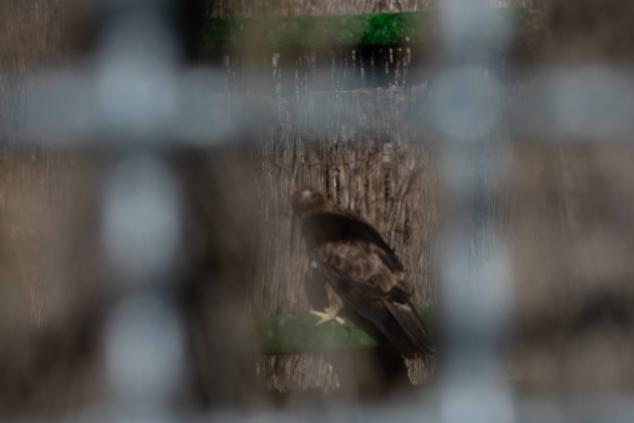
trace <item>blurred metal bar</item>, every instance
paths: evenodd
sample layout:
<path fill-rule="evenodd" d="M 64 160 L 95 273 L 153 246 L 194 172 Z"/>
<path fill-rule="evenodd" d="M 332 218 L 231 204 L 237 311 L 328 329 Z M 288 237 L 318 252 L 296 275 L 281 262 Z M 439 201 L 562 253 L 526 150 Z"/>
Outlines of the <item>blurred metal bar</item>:
<path fill-rule="evenodd" d="M 440 420 L 447 422 L 512 422 L 515 418 L 510 392 L 504 381 L 503 371 L 497 354 L 509 317 L 508 309 L 511 301 L 509 262 L 496 214 L 503 192 L 502 182 L 506 180 L 509 157 L 504 148 L 503 103 L 503 87 L 493 59 L 510 33 L 506 21 L 497 19 L 484 0 L 447 0 L 440 4 L 444 66 L 432 83 L 429 103 L 432 125 L 442 139 L 442 164 L 446 196 L 446 218 L 440 273 L 441 321 L 444 326 L 442 382 L 440 404 Z"/>
<path fill-rule="evenodd" d="M 107 374 L 116 413 L 124 415 L 138 413 L 160 415 L 174 407 L 182 391 L 184 335 L 178 310 L 170 293 L 181 233 L 180 192 L 172 173 L 155 152 L 155 147 L 172 142 L 167 132 L 177 106 L 176 74 L 179 63 L 179 47 L 167 21 L 166 1 L 125 2 L 112 0 L 106 3 L 106 19 L 95 61 L 93 85 L 94 93 L 95 135 L 103 142 L 126 146 L 111 171 L 104 200 L 103 240 L 117 279 L 115 283 L 121 299 L 111 312 L 105 330 L 105 355 Z"/>
<path fill-rule="evenodd" d="M 634 413 L 629 402 L 578 404 L 563 409 L 559 403 L 529 403 L 513 400 L 503 377 L 498 354 L 511 318 L 512 294 L 506 240 L 494 208 L 504 202 L 505 183 L 512 160 L 505 142 L 509 129 L 504 119 L 510 116 L 515 127 L 529 135 L 560 138 L 604 140 L 629 134 L 634 128 L 634 84 L 629 71 L 598 66 L 572 70 L 550 69 L 514 82 L 513 88 L 527 92 L 524 105 L 507 105 L 504 99 L 507 87 L 494 59 L 512 31 L 507 21 L 491 13 L 484 0 L 444 0 L 441 5 L 445 63 L 430 88 L 429 119 L 443 141 L 443 165 L 449 208 L 442 266 L 442 294 L 448 337 L 446 341 L 447 366 L 437 414 L 433 404 L 364 410 L 302 414 L 309 422 L 363 417 L 364 421 L 420 421 L 426 419 L 448 421 L 578 421 L 580 416 L 597 421 L 630 421 Z M 25 85 L 30 92 L 17 126 L 26 125 L 12 136 L 24 136 L 46 144 L 43 136 L 71 140 L 94 138 L 109 145 L 128 146 L 113 169 L 105 202 L 104 238 L 112 262 L 116 268 L 123 299 L 112 313 L 105 337 L 106 357 L 115 404 L 123 408 L 138 408 L 161 415 L 177 396 L 182 376 L 182 333 L 179 316 L 167 293 L 180 236 L 179 188 L 169 170 L 154 152 L 154 147 L 168 145 L 182 139 L 195 144 L 214 143 L 236 133 L 245 122 L 265 122 L 270 104 L 265 101 L 230 118 L 223 109 L 222 78 L 213 69 L 186 71 L 179 70 L 179 48 L 166 23 L 163 10 L 168 1 L 150 0 L 131 2 L 111 0 L 112 14 L 105 27 L 103 41 L 94 64 L 43 73 L 14 85 L 8 81 L 9 92 Z M 315 113 L 327 121 L 333 112 L 327 98 L 311 94 L 303 97 L 297 114 Z M 237 411 L 200 417 L 220 421 L 252 421 L 252 417 Z M 295 421 L 298 417 L 292 414 L 264 413 L 256 421 Z M 15 127 L 14 116 L 2 113 L 1 127 Z M 248 96 L 233 101 L 252 102 Z"/>
<path fill-rule="evenodd" d="M 51 70 L 32 76 L 21 82 L 4 81 L 4 91 L 19 98 L 25 89 L 30 93 L 25 99 L 4 102 L 4 106 L 21 109 L 0 112 L 0 135 L 3 141 L 15 137 L 29 143 L 52 145 L 95 142 L 94 134 L 98 130 L 109 145 L 127 145 L 121 131 L 136 131 L 135 138 L 146 131 L 144 137 L 152 146 L 165 146 L 175 142 L 193 145 L 210 145 L 220 143 L 251 126 L 261 127 L 274 118 L 278 110 L 272 98 L 255 100 L 249 93 L 232 93 L 230 100 L 235 106 L 230 112 L 227 108 L 228 95 L 223 93 L 225 78 L 214 68 L 161 72 L 153 76 L 151 70 L 143 88 L 116 87 L 111 74 L 105 71 L 96 79 L 95 68 L 85 67 Z M 630 69 L 588 65 L 574 68 L 548 68 L 532 74 L 516 76 L 513 80 L 500 79 L 496 72 L 472 66 L 449 69 L 438 78 L 445 91 L 436 91 L 435 107 L 419 110 L 414 121 L 407 115 L 402 115 L 404 124 L 421 125 L 420 114 L 431 114 L 431 119 L 456 135 L 462 126 L 453 126 L 452 117 L 462 109 L 464 118 L 483 119 L 484 125 L 491 125 L 490 119 L 504 120 L 507 132 L 523 137 L 547 142 L 628 140 L 634 128 L 634 80 Z M 324 92 L 298 94 L 279 98 L 296 101 L 293 118 L 311 117 L 311 130 L 315 135 L 328 134 L 333 115 L 344 115 L 355 109 L 346 102 L 355 103 L 355 96 L 339 95 L 337 104 Z M 460 99 L 451 97 L 451 88 L 461 95 L 455 84 L 459 79 L 464 84 L 483 84 L 470 103 L 456 103 Z M 120 103 L 121 92 L 136 96 L 134 101 L 118 110 L 111 107 Z M 160 105 L 154 116 L 136 116 L 149 105 Z M 523 99 L 503 104 L 499 103 L 506 89 L 509 98 Z M 104 94 L 100 97 L 94 94 L 96 84 L 101 84 Z M 445 115 L 442 107 L 454 107 L 454 114 Z M 139 75 L 130 77 L 134 79 L 146 74 L 146 70 L 138 69 Z M 476 115 L 470 115 L 469 107 L 476 110 Z M 135 84 L 131 78 L 125 84 Z M 162 83 L 166 89 L 156 89 Z"/>
<path fill-rule="evenodd" d="M 308 423 L 357 421 L 371 423 L 380 423 L 396 421 L 405 423 L 436 422 L 444 421 L 433 403 L 414 404 L 410 403 L 401 403 L 396 405 L 370 407 L 361 409 L 340 406 L 324 409 L 313 409 L 300 411 L 279 411 L 263 410 L 256 414 L 246 410 L 225 410 L 206 413 L 185 415 L 181 414 L 168 414 L 161 412 L 150 412 L 144 415 L 146 421 L 173 422 L 218 422 L 222 423 L 255 422 L 260 423 L 295 422 L 300 421 Z M 515 401 L 516 410 L 515 420 L 519 423 L 572 423 L 583 421 L 621 423 L 630 423 L 634 414 L 634 406 L 629 398 L 616 397 L 608 399 L 590 399 L 583 401 L 570 401 L 563 405 L 561 401 L 551 400 Z M 140 421 L 139 417 L 129 416 L 119 416 L 115 419 L 106 413 L 98 412 L 96 413 L 87 413 L 65 418 L 55 419 L 61 423 L 110 422 L 131 423 Z M 20 423 L 42 423 L 51 420 L 32 418 L 18 418 L 5 421 Z"/>

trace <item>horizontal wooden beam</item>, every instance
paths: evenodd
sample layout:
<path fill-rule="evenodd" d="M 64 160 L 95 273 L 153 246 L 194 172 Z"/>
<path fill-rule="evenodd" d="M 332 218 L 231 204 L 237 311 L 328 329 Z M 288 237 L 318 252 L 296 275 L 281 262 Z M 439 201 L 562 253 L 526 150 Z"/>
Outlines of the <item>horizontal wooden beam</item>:
<path fill-rule="evenodd" d="M 202 30 L 201 46 L 203 54 L 221 51 L 234 51 L 248 48 L 255 49 L 263 48 L 267 50 L 304 49 L 327 47 L 383 47 L 414 44 L 424 44 L 432 41 L 439 28 L 436 12 L 418 12 L 416 13 L 384 13 L 364 15 L 284 17 L 230 18 L 214 18 L 206 21 Z M 534 28 L 535 14 L 523 8 L 495 9 L 495 17 L 500 19 L 510 16 L 522 33 L 529 28 Z"/>
<path fill-rule="evenodd" d="M 343 326 L 335 322 L 329 322 L 320 326 L 316 325 L 319 319 L 315 316 L 308 314 L 299 314 L 297 315 L 277 315 L 260 320 L 259 328 L 257 327 L 260 351 L 265 354 L 286 354 L 337 350 L 344 349 L 359 349 L 375 347 L 379 344 L 376 340 L 350 321 L 346 319 L 346 325 Z M 425 322 L 431 323 L 432 311 L 429 306 L 424 306 L 419 309 L 420 314 Z"/>
<path fill-rule="evenodd" d="M 203 33 L 203 49 L 208 50 L 228 49 L 235 50 L 250 46 L 273 48 L 314 48 L 324 46 L 352 46 L 357 45 L 380 46 L 399 44 L 419 37 L 431 27 L 427 21 L 431 18 L 430 14 L 401 13 L 403 14 L 386 14 L 339 16 L 243 18 L 218 18 L 207 21 Z"/>

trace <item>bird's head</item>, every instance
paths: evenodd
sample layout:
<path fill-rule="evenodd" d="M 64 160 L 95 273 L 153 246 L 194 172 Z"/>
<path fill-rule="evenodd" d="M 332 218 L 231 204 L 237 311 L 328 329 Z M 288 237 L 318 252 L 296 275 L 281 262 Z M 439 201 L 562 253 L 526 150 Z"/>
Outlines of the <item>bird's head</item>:
<path fill-rule="evenodd" d="M 328 203 L 328 201 L 324 195 L 310 188 L 305 187 L 295 192 L 292 197 L 292 204 L 294 213 L 300 216 L 313 211 L 317 211 L 323 209 Z"/>

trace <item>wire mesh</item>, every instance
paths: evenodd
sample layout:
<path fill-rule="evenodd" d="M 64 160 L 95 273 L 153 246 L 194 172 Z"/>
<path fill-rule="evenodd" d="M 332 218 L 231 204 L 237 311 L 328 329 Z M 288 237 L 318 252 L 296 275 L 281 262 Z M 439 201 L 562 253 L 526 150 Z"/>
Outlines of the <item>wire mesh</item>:
<path fill-rule="evenodd" d="M 279 81 L 271 94 L 267 89 L 269 79 L 247 81 L 250 90 L 228 93 L 228 79 L 218 67 L 185 68 L 175 32 L 166 19 L 166 1 L 105 2 L 110 10 L 95 55 L 88 62 L 29 75 L 17 84 L 5 79 L 2 121 L 4 139 L 18 138 L 37 145 L 86 145 L 113 148 L 118 156 L 108 174 L 102 212 L 104 247 L 113 267 L 117 299 L 109 312 L 103 338 L 103 351 L 114 419 L 126 419 L 127 413 L 141 412 L 144 417 L 177 420 L 202 418 L 221 421 L 294 421 L 300 417 L 309 421 L 355 420 L 521 421 L 630 420 L 633 413 L 627 399 L 616 398 L 564 405 L 552 400 L 530 402 L 515 394 L 507 379 L 503 353 L 514 324 L 513 303 L 515 296 L 508 226 L 490 205 L 508 202 L 513 156 L 509 143 L 511 128 L 524 136 L 558 140 L 619 140 L 628 136 L 634 121 L 634 93 L 629 69 L 600 64 L 547 68 L 522 75 L 512 75 L 499 63 L 500 47 L 506 48 L 513 33 L 512 21 L 487 7 L 489 1 L 447 0 L 440 3 L 439 65 L 422 79 L 429 80 L 416 104 L 398 117 L 421 132 L 431 131 L 440 142 L 441 172 L 446 198 L 446 223 L 440 249 L 440 314 L 445 332 L 442 355 L 445 359 L 439 387 L 427 396 L 382 406 L 336 407 L 323 411 L 261 411 L 255 415 L 235 409 L 213 412 L 203 417 L 179 414 L 174 404 L 182 392 L 186 376 L 184 319 L 173 297 L 172 279 L 177 271 L 184 234 L 182 186 L 160 152 L 183 145 L 212 147 L 268 127 L 272 116 L 302 127 L 316 140 L 338 131 L 374 132 L 370 122 L 358 121 L 358 127 L 332 128 L 333 117 L 357 112 L 358 96 L 328 91 L 312 91 L 284 97 L 280 87 L 279 55 L 272 58 L 273 79 Z M 314 76 L 315 86 L 336 86 L 340 76 L 335 66 L 329 71 Z M 110 413 L 97 409 L 88 419 L 110 419 Z M 510 95 L 523 96 L 522 102 L 509 102 Z M 385 112 L 381 106 L 367 114 Z"/>

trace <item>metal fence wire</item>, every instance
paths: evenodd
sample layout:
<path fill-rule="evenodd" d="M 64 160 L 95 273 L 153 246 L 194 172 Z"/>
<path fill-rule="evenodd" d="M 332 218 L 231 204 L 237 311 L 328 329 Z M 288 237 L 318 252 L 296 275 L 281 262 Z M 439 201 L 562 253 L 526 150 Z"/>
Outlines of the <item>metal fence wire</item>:
<path fill-rule="evenodd" d="M 216 148 L 232 139 L 266 132 L 272 116 L 302 126 L 315 139 L 332 133 L 332 116 L 350 113 L 348 105 L 362 100 L 336 91 L 342 74 L 335 68 L 311 75 L 314 83 L 329 88 L 288 95 L 281 91 L 280 56 L 272 55 L 271 75 L 260 75 L 243 82 L 250 90 L 233 90 L 227 77 L 227 63 L 190 66 L 183 61 L 184 47 L 170 17 L 170 2 L 158 0 L 134 1 L 104 0 L 98 3 L 103 12 L 95 50 L 88 59 L 20 76 L 2 77 L 5 98 L 1 117 L 4 140 L 22 140 L 10 148 L 90 148 L 115 157 L 105 179 L 100 205 L 102 246 L 111 264 L 115 299 L 109 307 L 100 343 L 109 395 L 106 403 L 66 418 L 73 420 L 122 420 L 133 419 L 237 421 L 433 421 L 459 422 L 566 421 L 633 421 L 634 410 L 627 393 L 606 392 L 604 396 L 561 398 L 545 395 L 528 399 L 511 385 L 504 353 L 515 327 L 516 271 L 512 261 L 513 232 L 496 207 L 507 202 L 518 155 L 510 135 L 565 143 L 574 140 L 627 141 L 634 123 L 634 86 L 629 67 L 594 62 L 575 66 L 530 68 L 512 74 L 502 59 L 510 52 L 515 22 L 510 13 L 502 13 L 485 0 L 444 0 L 437 3 L 438 33 L 434 39 L 435 65 L 408 70 L 423 82 L 409 88 L 425 94 L 408 104 L 402 118 L 420 134 L 432 134 L 437 149 L 444 204 L 442 232 L 436 248 L 439 252 L 438 317 L 444 330 L 443 367 L 431 389 L 397 401 L 363 406 L 340 403 L 332 407 L 247 410 L 229 406 L 193 415 L 176 405 L 190 382 L 185 319 L 174 295 L 176 274 L 182 270 L 182 253 L 186 239 L 182 182 L 164 153 L 184 147 Z M 348 85 L 364 86 L 361 73 L 345 77 Z M 398 95 L 398 84 L 382 92 L 375 95 Z M 370 126 L 349 129 L 373 133 Z M 293 105 L 286 110 L 279 105 L 285 101 Z"/>

